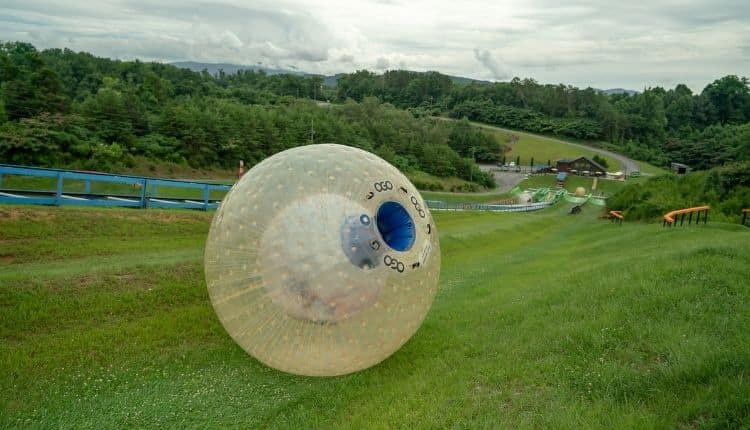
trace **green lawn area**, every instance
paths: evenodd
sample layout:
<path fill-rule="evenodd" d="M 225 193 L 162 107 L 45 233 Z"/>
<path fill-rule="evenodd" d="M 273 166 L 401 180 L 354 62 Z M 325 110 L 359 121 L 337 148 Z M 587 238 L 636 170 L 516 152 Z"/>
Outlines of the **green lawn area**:
<path fill-rule="evenodd" d="M 510 152 L 506 153 L 506 162 L 515 161 L 520 156 L 521 165 L 529 165 L 533 156 L 535 164 L 546 164 L 549 160 L 554 167 L 556 160 L 564 158 L 575 158 L 581 156 L 586 156 L 590 158 L 599 154 L 593 150 L 575 147 L 559 143 L 556 139 L 518 131 L 502 131 L 494 128 L 482 127 L 496 135 L 500 142 L 512 147 Z M 620 162 L 612 157 L 599 155 L 607 161 L 609 171 L 615 171 L 620 170 Z M 518 141 L 511 145 L 510 140 L 511 134 L 518 136 Z"/>
<path fill-rule="evenodd" d="M 0 206 L 0 392 L 0 427 L 81 428 L 168 427 L 319 428 L 649 428 L 742 427 L 750 424 L 750 284 L 750 228 L 710 222 L 706 226 L 665 229 L 660 225 L 629 223 L 620 226 L 598 219 L 599 211 L 588 207 L 578 216 L 566 215 L 566 206 L 525 214 L 435 213 L 443 264 L 438 296 L 423 326 L 403 348 L 377 366 L 355 374 L 330 379 L 293 376 L 265 367 L 238 347 L 222 328 L 209 302 L 203 276 L 202 252 L 212 213 L 184 211 L 20 207 Z"/>
<path fill-rule="evenodd" d="M 641 173 L 643 173 L 656 176 L 665 174 L 670 173 L 668 170 L 655 166 L 645 162 L 640 161 L 638 162 Z"/>

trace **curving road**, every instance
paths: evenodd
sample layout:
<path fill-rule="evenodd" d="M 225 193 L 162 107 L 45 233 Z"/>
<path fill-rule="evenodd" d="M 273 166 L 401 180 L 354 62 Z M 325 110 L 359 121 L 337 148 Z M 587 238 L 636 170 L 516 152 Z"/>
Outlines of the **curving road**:
<path fill-rule="evenodd" d="M 566 145 L 593 151 L 603 155 L 609 156 L 617 160 L 621 163 L 621 169 L 623 173 L 627 174 L 631 172 L 640 170 L 637 162 L 621 154 L 591 146 L 570 142 L 563 140 L 533 133 L 523 131 L 513 130 L 477 122 L 470 122 L 476 126 L 483 128 L 521 135 L 533 136 L 537 138 L 544 139 Z M 432 117 L 436 119 L 451 121 L 456 121 L 452 118 L 438 117 Z"/>

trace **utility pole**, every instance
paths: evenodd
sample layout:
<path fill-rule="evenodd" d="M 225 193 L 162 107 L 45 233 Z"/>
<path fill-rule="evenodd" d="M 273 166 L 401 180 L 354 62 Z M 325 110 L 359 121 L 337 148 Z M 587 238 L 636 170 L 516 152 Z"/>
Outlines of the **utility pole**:
<path fill-rule="evenodd" d="M 473 182 L 473 169 L 475 162 L 476 164 L 475 157 L 475 147 L 471 147 L 472 161 L 472 165 L 470 165 L 470 182 Z"/>

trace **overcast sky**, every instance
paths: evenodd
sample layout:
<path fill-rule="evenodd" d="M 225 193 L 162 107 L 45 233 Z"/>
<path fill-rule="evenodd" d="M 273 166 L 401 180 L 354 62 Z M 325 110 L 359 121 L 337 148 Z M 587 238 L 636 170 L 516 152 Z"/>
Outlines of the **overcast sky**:
<path fill-rule="evenodd" d="M 1 0 L 0 5 L 0 39 L 29 41 L 39 48 L 64 47 L 112 58 L 169 61 L 189 60 L 289 68 L 315 73 L 332 74 L 365 68 L 379 72 L 387 69 L 434 70 L 449 74 L 489 80 L 508 80 L 515 76 L 533 78 L 544 83 L 564 83 L 582 87 L 639 89 L 658 85 L 670 87 L 682 82 L 698 91 L 714 79 L 731 73 L 750 77 L 750 0 L 676 1 L 609 0 L 587 1 L 525 0 L 521 1 L 399 0 L 281 0 L 225 1 L 214 4 L 192 0 L 53 1 Z"/>

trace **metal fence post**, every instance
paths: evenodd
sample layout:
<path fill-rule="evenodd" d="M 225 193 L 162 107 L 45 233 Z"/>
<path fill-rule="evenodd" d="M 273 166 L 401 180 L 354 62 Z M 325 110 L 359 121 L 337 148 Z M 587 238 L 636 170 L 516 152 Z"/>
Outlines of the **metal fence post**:
<path fill-rule="evenodd" d="M 85 182 L 85 189 L 84 191 L 86 195 L 91 194 L 91 181 L 90 179 L 86 179 Z"/>
<path fill-rule="evenodd" d="M 147 207 L 146 192 L 147 194 L 148 179 L 143 179 L 143 180 L 141 184 L 140 197 L 140 206 L 145 209 Z"/>
<path fill-rule="evenodd" d="M 62 172 L 58 172 L 57 175 L 56 193 L 55 196 L 55 205 L 59 207 L 61 200 L 61 196 L 63 189 L 63 176 Z"/>
<path fill-rule="evenodd" d="M 209 185 L 207 184 L 204 185 L 203 194 L 204 206 L 204 210 L 208 211 L 209 197 Z"/>

